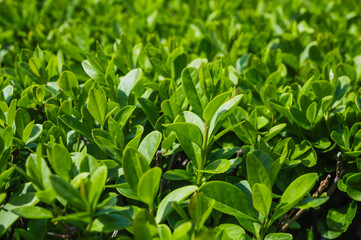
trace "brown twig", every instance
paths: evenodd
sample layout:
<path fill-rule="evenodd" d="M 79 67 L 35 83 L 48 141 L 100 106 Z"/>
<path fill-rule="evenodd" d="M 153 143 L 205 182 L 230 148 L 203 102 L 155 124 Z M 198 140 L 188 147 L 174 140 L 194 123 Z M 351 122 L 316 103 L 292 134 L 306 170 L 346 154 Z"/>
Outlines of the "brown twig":
<path fill-rule="evenodd" d="M 113 238 L 117 236 L 119 230 L 114 230 L 114 232 L 113 232 L 111 237 Z"/>
<path fill-rule="evenodd" d="M 55 237 L 61 238 L 65 239 L 70 237 L 69 236 L 64 234 L 59 234 L 51 232 L 47 232 L 47 235 Z"/>
<path fill-rule="evenodd" d="M 342 178 L 343 171 L 342 162 L 342 156 L 341 152 L 338 152 L 337 157 L 336 175 L 335 179 L 334 179 L 333 183 L 327 192 L 327 196 L 331 196 L 334 192 L 336 190 L 338 181 Z"/>
<path fill-rule="evenodd" d="M 327 196 L 331 196 L 334 192 L 336 190 L 338 181 L 341 179 L 343 173 L 341 160 L 342 154 L 341 152 L 338 152 L 337 156 L 336 175 L 334 179 L 333 183 L 326 193 Z M 331 178 L 331 176 L 329 173 L 326 178 L 320 183 L 319 187 L 316 192 L 312 195 L 315 198 L 317 198 L 321 196 L 321 195 L 325 190 L 328 186 Z M 306 209 L 301 209 L 286 223 L 284 220 L 281 224 L 281 231 L 286 231 L 288 227 L 300 217 L 305 210 Z"/>
<path fill-rule="evenodd" d="M 155 157 L 155 165 L 156 167 L 160 167 L 162 158 L 162 154 L 161 150 L 157 150 Z"/>
<path fill-rule="evenodd" d="M 236 152 L 236 156 L 237 158 L 241 158 L 243 155 L 244 151 L 242 148 Z M 233 169 L 232 174 L 233 176 L 237 176 L 237 173 L 239 169 L 239 164 Z"/>

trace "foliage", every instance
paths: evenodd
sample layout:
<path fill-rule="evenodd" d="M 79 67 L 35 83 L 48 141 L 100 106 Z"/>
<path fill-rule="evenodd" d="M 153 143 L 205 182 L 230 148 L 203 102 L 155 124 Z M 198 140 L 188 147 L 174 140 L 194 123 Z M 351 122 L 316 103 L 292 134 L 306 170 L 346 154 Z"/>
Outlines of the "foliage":
<path fill-rule="evenodd" d="M 357 224 L 361 217 L 357 210 L 361 197 L 361 74 L 360 5 L 355 1 L 251 1 L 201 0 L 197 1 L 159 0 L 120 1 L 66 0 L 23 1 L 0 0 L 0 236 L 9 239 L 105 239 L 113 237 L 119 239 L 305 239 L 361 237 Z"/>

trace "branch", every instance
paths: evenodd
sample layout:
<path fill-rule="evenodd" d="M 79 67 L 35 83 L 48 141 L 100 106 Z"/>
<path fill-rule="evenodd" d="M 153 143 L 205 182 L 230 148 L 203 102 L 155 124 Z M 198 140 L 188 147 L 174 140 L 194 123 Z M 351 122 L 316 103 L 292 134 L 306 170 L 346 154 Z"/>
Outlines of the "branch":
<path fill-rule="evenodd" d="M 282 232 L 286 231 L 288 227 L 300 217 L 306 209 L 301 209 L 296 212 L 296 213 L 286 224 L 286 222 L 289 218 L 289 217 L 284 220 L 281 224 L 281 230 Z M 331 176 L 329 173 L 325 179 L 326 180 L 321 181 L 321 182 L 318 188 L 314 194 L 311 196 L 318 199 L 324 191 L 328 186 Z M 290 216 L 292 215 L 292 211 L 289 215 Z"/>

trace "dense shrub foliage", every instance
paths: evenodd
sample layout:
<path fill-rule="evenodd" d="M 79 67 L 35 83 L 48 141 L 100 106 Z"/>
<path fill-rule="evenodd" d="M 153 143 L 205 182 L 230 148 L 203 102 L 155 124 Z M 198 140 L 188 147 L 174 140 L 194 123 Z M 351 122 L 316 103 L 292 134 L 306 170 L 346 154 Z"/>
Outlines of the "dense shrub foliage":
<path fill-rule="evenodd" d="M 164 240 L 187 239 L 316 239 L 325 238 L 360 239 L 361 165 L 361 10 L 358 1 L 317 1 L 286 0 L 282 1 L 172 0 L 109 0 L 41 0 L 0 0 L 0 235 L 5 239 L 160 239 Z"/>

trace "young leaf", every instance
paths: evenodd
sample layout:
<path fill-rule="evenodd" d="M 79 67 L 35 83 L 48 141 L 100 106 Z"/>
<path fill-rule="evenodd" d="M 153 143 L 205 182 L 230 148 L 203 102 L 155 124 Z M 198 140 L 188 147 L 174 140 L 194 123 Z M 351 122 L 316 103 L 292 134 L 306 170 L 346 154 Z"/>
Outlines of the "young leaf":
<path fill-rule="evenodd" d="M 216 201 L 214 208 L 219 211 L 230 215 L 252 220 L 255 221 L 255 213 L 252 206 L 247 197 L 240 189 L 230 183 L 218 181 L 212 181 L 201 186 L 198 192 L 203 192 L 206 197 L 213 199 Z"/>
<path fill-rule="evenodd" d="M 239 95 L 230 99 L 224 103 L 217 109 L 212 118 L 209 124 L 209 138 L 213 137 L 215 134 L 221 126 L 224 119 L 230 115 L 232 111 L 237 105 L 240 101 L 243 95 Z"/>
<path fill-rule="evenodd" d="M 210 215 L 213 209 L 214 203 L 215 205 L 215 200 L 209 200 L 202 194 L 204 193 L 196 193 L 191 197 L 188 208 L 189 214 L 195 224 L 195 229 L 197 230 L 201 228 Z"/>
<path fill-rule="evenodd" d="M 153 206 L 153 202 L 157 194 L 159 186 L 162 173 L 161 169 L 157 167 L 150 169 L 143 174 L 140 178 L 139 180 L 137 189 L 138 189 L 137 193 L 140 200 L 142 201 L 152 208 Z"/>
<path fill-rule="evenodd" d="M 361 173 L 357 173 L 355 174 L 354 174 L 348 178 L 347 179 L 346 184 L 347 186 L 346 191 L 349 196 L 353 199 L 357 201 L 361 201 L 361 183 L 360 185 L 361 179 Z"/>
<path fill-rule="evenodd" d="M 48 210 L 41 207 L 35 206 L 21 206 L 12 210 L 12 212 L 22 217 L 30 219 L 42 219 L 53 218 L 52 212 Z"/>
<path fill-rule="evenodd" d="M 266 185 L 258 183 L 255 183 L 252 188 L 252 196 L 253 204 L 254 208 L 264 216 L 268 218 L 269 213 L 272 202 L 272 193 L 270 189 Z"/>
<path fill-rule="evenodd" d="M 255 155 L 250 152 L 247 155 L 246 164 L 248 181 L 252 189 L 253 185 L 257 183 L 261 183 L 268 187 L 271 191 L 272 187 L 271 181 L 266 169 L 260 161 Z"/>
<path fill-rule="evenodd" d="M 78 80 L 76 76 L 73 72 L 68 71 L 64 71 L 61 75 L 58 81 L 59 88 L 64 91 L 65 94 L 72 99 L 75 101 L 79 91 L 79 87 Z"/>
<path fill-rule="evenodd" d="M 198 171 L 208 173 L 214 174 L 218 174 L 226 172 L 231 166 L 231 164 L 229 160 L 225 159 L 219 159 L 213 161 L 209 164 L 202 170 L 198 170 Z"/>
<path fill-rule="evenodd" d="M 306 114 L 307 119 L 311 125 L 312 126 L 314 126 L 317 115 L 317 104 L 316 102 L 312 102 L 307 109 Z"/>
<path fill-rule="evenodd" d="M 79 192 L 75 189 L 67 182 L 58 176 L 54 175 L 52 175 L 51 177 L 50 175 L 50 180 L 57 194 L 66 200 L 68 203 L 81 210 L 86 210 L 87 208 L 87 204 L 83 199 Z"/>
<path fill-rule="evenodd" d="M 294 180 L 286 189 L 282 195 L 281 198 L 269 223 L 268 226 L 272 224 L 275 220 L 287 212 L 295 206 L 313 187 L 316 182 L 317 178 L 317 173 L 309 173 L 301 176 Z"/>
<path fill-rule="evenodd" d="M 131 226 L 131 219 L 128 219 L 130 218 L 114 213 L 110 213 L 112 214 L 102 215 L 96 218 L 91 225 L 90 231 L 97 232 L 102 232 L 107 233 L 112 232 L 116 230 L 121 230 Z"/>
<path fill-rule="evenodd" d="M 265 240 L 292 240 L 293 238 L 291 234 L 287 233 L 270 233 L 265 236 Z"/>
<path fill-rule="evenodd" d="M 123 107 L 126 106 L 128 101 L 129 96 L 134 86 L 141 77 L 142 75 L 142 70 L 140 69 L 132 69 L 134 70 L 130 71 L 127 75 L 120 79 L 120 82 L 118 88 L 117 96 L 118 102 L 122 108 Z"/>
<path fill-rule="evenodd" d="M 209 102 L 204 110 L 203 114 L 203 118 L 205 121 L 205 122 L 209 123 L 219 108 L 226 100 L 229 97 L 230 93 L 231 92 L 226 92 L 219 95 L 214 98 Z"/>
<path fill-rule="evenodd" d="M 163 222 L 168 215 L 169 215 L 172 210 L 172 202 L 176 202 L 179 203 L 186 199 L 186 198 L 198 189 L 198 187 L 193 185 L 189 185 L 189 186 L 182 187 L 175 190 L 168 194 L 160 203 L 158 207 L 156 217 L 156 221 L 158 224 Z"/>
<path fill-rule="evenodd" d="M 143 139 L 138 148 L 138 150 L 144 157 L 147 161 L 149 163 L 151 162 L 158 148 L 162 138 L 162 134 L 158 131 L 154 131 L 150 133 Z"/>
<path fill-rule="evenodd" d="M 48 158 L 50 163 L 54 170 L 59 176 L 60 177 L 69 182 L 70 178 L 70 176 L 73 164 L 70 154 L 64 146 L 59 144 L 53 144 L 52 146 L 48 148 Z"/>
<path fill-rule="evenodd" d="M 147 161 L 139 151 L 133 148 L 127 148 L 127 149 L 123 157 L 123 166 L 125 179 L 126 179 L 130 187 L 133 191 L 134 193 L 138 193 L 138 186 L 139 180 L 144 173 L 150 169 L 149 165 Z"/>
<path fill-rule="evenodd" d="M 88 201 L 93 210 L 95 210 L 97 204 L 105 185 L 107 177 L 107 168 L 106 166 L 102 166 L 98 168 L 97 169 L 97 170 L 92 173 L 90 179 L 90 187 L 88 191 Z"/>
<path fill-rule="evenodd" d="M 157 108 L 154 103 L 144 98 L 138 98 L 138 101 L 145 114 L 147 117 L 147 119 L 154 129 L 157 121 L 159 117 L 159 114 Z"/>
<path fill-rule="evenodd" d="M 105 118 L 107 114 L 108 111 L 107 106 L 107 101 L 105 96 L 99 91 L 95 88 L 92 88 L 89 93 L 88 98 L 88 108 L 90 113 L 98 123 L 102 126 L 104 125 L 106 119 Z"/>
<path fill-rule="evenodd" d="M 198 70 L 198 69 L 192 67 L 188 67 L 183 70 L 181 76 L 184 93 L 185 93 L 186 97 L 194 111 L 200 116 L 202 116 L 203 112 L 203 110 L 206 106 L 208 102 L 205 91 L 202 87 L 199 81 Z"/>

